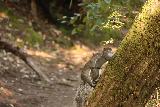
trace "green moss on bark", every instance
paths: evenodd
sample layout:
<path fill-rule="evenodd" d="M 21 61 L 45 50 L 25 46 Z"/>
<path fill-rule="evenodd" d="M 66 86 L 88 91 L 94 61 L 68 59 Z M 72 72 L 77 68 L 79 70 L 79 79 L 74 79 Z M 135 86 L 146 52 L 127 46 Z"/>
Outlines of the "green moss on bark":
<path fill-rule="evenodd" d="M 159 71 L 160 67 L 160 7 L 160 1 L 158 0 L 148 0 L 148 1 L 143 7 L 142 11 L 136 19 L 132 27 L 127 35 L 122 42 L 112 61 L 107 65 L 106 70 L 103 74 L 101 79 L 95 90 L 89 100 L 89 103 L 85 106 L 88 107 L 143 107 L 147 101 L 154 89 L 160 85 L 159 81 L 160 75 Z"/>

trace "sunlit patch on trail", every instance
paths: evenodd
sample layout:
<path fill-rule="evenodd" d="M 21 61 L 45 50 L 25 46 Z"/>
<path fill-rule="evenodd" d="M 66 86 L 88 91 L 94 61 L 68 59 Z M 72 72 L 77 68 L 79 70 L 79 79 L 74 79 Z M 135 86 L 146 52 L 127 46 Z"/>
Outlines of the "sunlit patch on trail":
<path fill-rule="evenodd" d="M 85 60 L 86 62 L 92 54 L 93 52 L 94 51 L 85 46 L 75 45 L 73 48 L 69 49 L 66 53 L 67 55 L 65 57 L 66 59 L 71 61 L 72 63 L 76 65 L 81 64 L 83 64 Z"/>
<path fill-rule="evenodd" d="M 5 82 L 4 84 L 1 80 L 0 83 L 0 96 L 5 98 L 10 97 L 14 96 L 13 95 L 13 93 L 11 91 L 6 88 L 5 87 Z"/>
<path fill-rule="evenodd" d="M 13 96 L 13 93 L 7 89 L 3 87 L 0 87 L 0 95 L 5 97 L 6 95 L 8 97 Z"/>
<path fill-rule="evenodd" d="M 7 19 L 9 18 L 8 15 L 3 12 L 0 12 L 0 20 Z"/>
<path fill-rule="evenodd" d="M 31 50 L 27 49 L 26 53 L 27 51 L 27 54 L 40 57 L 45 58 L 51 58 L 52 59 L 56 57 L 56 56 L 48 54 L 47 52 L 39 51 L 35 50 Z"/>

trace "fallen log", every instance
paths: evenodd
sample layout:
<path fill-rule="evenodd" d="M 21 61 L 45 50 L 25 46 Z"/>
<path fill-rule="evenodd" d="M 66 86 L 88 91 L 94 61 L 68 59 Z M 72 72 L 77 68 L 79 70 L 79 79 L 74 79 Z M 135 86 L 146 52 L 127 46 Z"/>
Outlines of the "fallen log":
<path fill-rule="evenodd" d="M 36 72 L 37 75 L 41 78 L 42 78 L 49 83 L 51 83 L 50 79 L 43 73 L 39 67 L 35 65 L 31 57 L 22 49 L 17 46 L 14 45 L 10 43 L 4 39 L 3 40 L 1 36 L 0 38 L 0 49 L 2 49 L 6 51 L 6 52 L 10 52 L 24 61 L 26 65 L 27 64 L 34 72 Z"/>

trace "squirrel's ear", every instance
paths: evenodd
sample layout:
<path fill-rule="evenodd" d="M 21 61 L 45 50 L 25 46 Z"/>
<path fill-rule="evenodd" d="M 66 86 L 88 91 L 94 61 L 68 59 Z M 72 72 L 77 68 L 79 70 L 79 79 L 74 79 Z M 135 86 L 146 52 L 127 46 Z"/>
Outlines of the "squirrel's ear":
<path fill-rule="evenodd" d="M 112 51 L 112 48 L 107 47 L 102 50 L 104 51 Z"/>

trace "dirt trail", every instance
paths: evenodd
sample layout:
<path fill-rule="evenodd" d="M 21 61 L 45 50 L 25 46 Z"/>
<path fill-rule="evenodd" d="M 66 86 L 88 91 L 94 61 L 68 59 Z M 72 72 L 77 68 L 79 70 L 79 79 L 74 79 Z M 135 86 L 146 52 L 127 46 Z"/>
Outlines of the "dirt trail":
<path fill-rule="evenodd" d="M 9 104 L 5 107 L 13 107 L 11 106 L 18 107 L 75 107 L 75 104 L 73 102 L 77 88 L 79 83 L 79 79 L 80 69 L 86 61 L 92 54 L 91 50 L 85 47 L 80 48 L 80 46 L 76 45 L 76 46 L 72 48 L 67 50 L 63 49 L 59 49 L 58 51 L 48 53 L 29 50 L 28 53 L 32 54 L 34 62 L 39 66 L 50 79 L 52 82 L 52 84 L 45 83 L 44 81 L 39 80 L 39 79 L 31 69 L 29 68 L 18 58 L 9 53 L 1 52 L 0 62 L 1 68 L 0 77 L 0 81 L 4 84 L 2 85 L 0 86 L 4 88 L 4 90 L 0 90 L 2 94 L 3 92 L 7 97 L 6 93 L 13 93 L 10 96 L 5 98 L 9 101 Z M 0 103 L 1 104 L 4 102 L 2 101 Z M 6 92 L 6 90 L 10 91 Z"/>
<path fill-rule="evenodd" d="M 0 36 L 6 39 L 13 41 L 14 44 L 22 45 L 26 45 L 24 41 L 22 41 L 24 36 L 28 35 L 37 34 L 43 34 L 40 36 L 46 37 L 44 41 L 45 41 L 43 49 L 50 49 L 50 52 L 45 52 L 33 50 L 27 50 L 28 54 L 32 55 L 34 63 L 48 76 L 52 83 L 52 85 L 40 80 L 37 76 L 36 73 L 31 70 L 24 62 L 10 53 L 7 53 L 1 50 L 0 51 L 0 107 L 75 107 L 73 101 L 75 96 L 76 90 L 79 84 L 79 80 L 80 68 L 82 67 L 92 54 L 93 52 L 92 50 L 84 46 L 75 45 L 73 48 L 67 49 L 62 48 L 58 46 L 54 41 L 56 41 L 55 38 L 59 38 L 61 40 L 66 41 L 66 38 L 62 38 L 64 35 L 60 36 L 59 31 L 54 31 L 56 30 L 54 26 L 49 24 L 38 23 L 39 26 L 44 26 L 39 28 L 39 33 L 35 32 L 34 27 L 31 27 L 32 23 L 24 16 L 15 11 L 12 17 L 4 13 L 3 18 L 0 10 Z M 23 18 L 15 17 L 17 16 L 21 16 Z M 52 51 L 51 49 L 56 49 Z"/>

